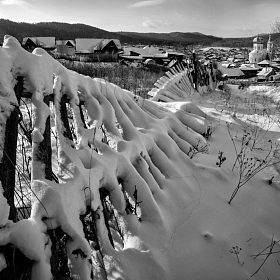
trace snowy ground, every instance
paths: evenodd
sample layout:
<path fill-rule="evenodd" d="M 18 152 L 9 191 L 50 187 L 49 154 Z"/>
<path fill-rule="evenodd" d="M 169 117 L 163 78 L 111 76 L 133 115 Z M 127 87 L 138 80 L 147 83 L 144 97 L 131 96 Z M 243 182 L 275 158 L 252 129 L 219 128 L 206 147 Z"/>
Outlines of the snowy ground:
<path fill-rule="evenodd" d="M 280 176 L 272 165 L 258 173 L 244 185 L 240 189 L 230 205 L 228 202 L 232 193 L 238 184 L 239 174 L 238 168 L 232 169 L 237 156 L 227 126 L 228 125 L 238 148 L 245 131 L 256 131 L 256 148 L 252 153 L 254 157 L 265 158 L 269 150 L 268 141 L 271 140 L 276 143 L 280 138 L 279 118 L 275 115 L 257 115 L 253 109 L 263 107 L 264 104 L 244 105 L 244 98 L 254 100 L 253 94 L 260 93 L 266 95 L 267 91 L 257 90 L 247 92 L 232 91 L 232 100 L 238 99 L 238 106 L 234 107 L 226 101 L 226 97 L 219 91 L 214 91 L 196 102 L 200 109 L 207 114 L 206 118 L 212 126 L 212 133 L 208 140 L 209 147 L 207 152 L 196 154 L 192 160 L 195 164 L 190 170 L 188 164 L 181 169 L 188 174 L 177 179 L 173 178 L 173 184 L 167 192 L 170 204 L 174 204 L 166 214 L 166 219 L 170 232 L 164 238 L 164 242 L 158 242 L 159 235 L 155 229 L 147 228 L 148 239 L 129 236 L 125 245 L 121 242 L 116 247 L 116 252 L 110 253 L 105 257 L 108 279 L 198 279 L 233 279 L 277 279 L 280 272 L 280 223 L 278 223 L 280 190 Z M 218 168 L 217 163 L 220 150 L 226 159 Z M 144 242 L 144 246 L 135 245 L 139 242 Z M 188 199 L 188 195 L 191 201 L 184 205 Z M 268 181 L 273 178 L 271 185 Z M 187 189 L 183 188 L 186 182 Z M 176 103 L 174 107 L 181 106 Z"/>
<path fill-rule="evenodd" d="M 205 113 L 213 131 L 208 140 L 209 148 L 207 152 L 195 155 L 192 160 L 195 164 L 191 171 L 187 168 L 183 171 L 189 173 L 186 177 L 192 191 L 190 195 L 192 201 L 189 205 L 183 205 L 178 195 L 184 197 L 189 191 L 183 188 L 171 191 L 177 193 L 175 197 L 169 199 L 175 208 L 171 212 L 171 219 L 165 218 L 169 222 L 176 217 L 172 232 L 168 236 L 168 240 L 163 243 L 156 241 L 158 234 L 149 241 L 149 250 L 143 250 L 143 246 L 137 246 L 135 240 L 130 236 L 123 251 L 123 243 L 116 247 L 119 258 L 116 253 L 108 253 L 106 266 L 109 279 L 202 279 L 277 279 L 280 272 L 280 226 L 278 219 L 280 208 L 279 204 L 280 178 L 273 165 L 258 173 L 241 188 L 232 202 L 228 204 L 231 195 L 238 183 L 238 168 L 232 170 L 234 162 L 237 156 L 227 128 L 227 122 L 238 148 L 245 130 L 252 131 L 258 126 L 256 137 L 256 149 L 252 152 L 255 157 L 264 158 L 268 152 L 268 141 L 271 140 L 276 143 L 280 138 L 279 118 L 275 115 L 259 115 L 247 104 L 240 102 L 244 97 L 248 99 L 251 91 L 246 93 L 236 90 L 231 98 L 238 98 L 239 104 L 236 108 L 226 104 L 226 99 L 222 92 L 215 91 L 196 102 L 200 109 Z M 217 163 L 220 150 L 226 159 L 218 168 Z M 268 92 L 254 89 L 253 93 L 265 94 Z M 150 235 L 154 234 L 152 229 L 147 229 Z M 177 188 L 175 184 L 169 188 Z M 272 184 L 268 181 L 273 177 Z M 173 107 L 179 107 L 178 103 Z"/>
<path fill-rule="evenodd" d="M 264 158 L 268 151 L 268 140 L 276 142 L 280 139 L 279 118 L 272 120 L 266 116 L 251 115 L 250 110 L 237 112 L 236 117 L 232 117 L 233 112 L 228 112 L 221 92 L 215 91 L 198 102 L 199 107 L 208 115 L 208 119 L 215 128 L 209 140 L 210 147 L 208 153 L 196 155 L 192 160 L 197 164 L 193 173 L 198 182 L 199 196 L 197 205 L 192 215 L 177 228 L 168 246 L 168 259 L 172 277 L 168 279 L 279 279 L 280 269 L 280 224 L 278 220 L 280 208 L 279 200 L 280 196 L 280 177 L 273 167 L 269 167 L 258 173 L 244 185 L 240 189 L 232 202 L 228 204 L 231 195 L 238 183 L 239 172 L 236 168 L 232 171 L 233 164 L 236 158 L 236 153 L 227 129 L 226 122 L 230 124 L 230 130 L 238 146 L 244 133 L 244 129 L 248 131 L 254 127 L 259 125 L 256 148 L 253 152 L 253 156 Z M 220 168 L 216 166 L 219 151 L 222 151 L 226 159 Z M 268 181 L 274 176 L 271 185 Z"/>

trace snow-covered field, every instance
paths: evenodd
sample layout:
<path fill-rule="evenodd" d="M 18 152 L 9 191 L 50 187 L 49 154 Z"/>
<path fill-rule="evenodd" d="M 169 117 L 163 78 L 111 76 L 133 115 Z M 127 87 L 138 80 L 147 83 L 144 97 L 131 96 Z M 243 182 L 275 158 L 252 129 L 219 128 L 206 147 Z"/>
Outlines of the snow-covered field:
<path fill-rule="evenodd" d="M 43 165 L 38 161 L 32 163 L 32 189 L 36 196 L 32 201 L 31 217 L 16 223 L 7 220 L 9 208 L 4 197 L 0 191 L 0 246 L 12 242 L 29 258 L 33 260 L 32 279 L 52 279 L 50 268 L 50 241 L 46 232 L 47 228 L 61 227 L 68 237 L 66 245 L 70 268 L 73 275 L 79 275 L 80 279 L 90 279 L 90 270 L 94 272 L 94 279 L 127 279 L 132 280 L 149 279 L 170 280 L 279 279 L 280 271 L 280 224 L 278 220 L 280 209 L 279 151 L 273 151 L 278 148 L 280 135 L 278 107 L 266 99 L 255 98 L 255 90 L 243 91 L 233 88 L 229 97 L 217 90 L 191 101 L 160 103 L 139 98 L 130 93 L 102 80 L 88 78 L 67 70 L 40 49 L 31 54 L 25 53 L 14 38 L 7 38 L 0 52 L 0 94 L 5 103 L 0 104 L 7 112 L 0 114 L 2 132 L 13 100 L 14 75 L 23 75 L 27 78 L 25 86 L 33 93 L 33 102 L 36 108 L 35 128 L 33 134 L 33 156 L 42 140 L 45 119 L 50 113 L 42 102 L 42 96 L 53 93 L 55 97 L 55 124 L 59 134 L 60 184 L 44 179 Z M 104 219 L 99 193 L 99 188 L 106 188 L 112 203 L 122 219 L 124 241 L 113 229 L 114 249 L 110 242 Z M 97 231 L 104 260 L 105 270 L 94 262 L 97 253 L 92 242 L 88 243 L 84 236 L 80 215 L 85 213 L 89 206 L 95 213 Z M 78 138 L 75 147 L 63 136 L 64 127 L 60 115 L 60 99 L 65 93 L 70 100 Z M 134 197 L 137 189 L 138 215 L 127 213 L 127 206 L 121 186 L 129 197 Z M 77 104 L 82 100 L 90 118 L 89 129 L 84 127 Z M 103 135 L 100 127 L 103 123 L 111 142 L 111 147 L 101 142 Z M 0 252 L 0 270 L 6 266 L 5 257 Z M 278 97 L 278 89 L 272 89 L 273 100 Z"/>

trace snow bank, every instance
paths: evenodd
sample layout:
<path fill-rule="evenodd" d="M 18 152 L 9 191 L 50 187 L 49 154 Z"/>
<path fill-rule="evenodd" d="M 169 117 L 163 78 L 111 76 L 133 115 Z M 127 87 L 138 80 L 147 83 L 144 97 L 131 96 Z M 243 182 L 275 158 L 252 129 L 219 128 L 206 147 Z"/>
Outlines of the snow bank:
<path fill-rule="evenodd" d="M 32 101 L 36 109 L 33 136 L 32 190 L 34 194 L 30 219 L 8 226 L 7 215 L 7 206 L 3 207 L 1 223 L 9 233 L 0 244 L 12 243 L 21 249 L 30 259 L 34 260 L 33 278 L 37 280 L 41 271 L 45 271 L 39 279 L 50 279 L 50 241 L 46 234 L 45 224 L 50 228 L 61 227 L 68 236 L 67 247 L 68 255 L 74 271 L 80 275 L 81 279 L 89 279 L 90 269 L 88 260 L 91 254 L 89 245 L 84 237 L 83 228 L 79 216 L 86 212 L 86 207 L 91 206 L 94 211 L 102 208 L 99 196 L 99 189 L 105 187 L 110 193 L 110 199 L 119 213 L 125 214 L 125 200 L 118 182 L 121 178 L 125 189 L 132 198 L 136 185 L 141 202 L 141 223 L 130 215 L 124 216 L 128 221 L 130 232 L 147 242 L 144 247 L 150 246 L 157 248 L 168 240 L 174 226 L 178 223 L 179 217 L 175 219 L 168 214 L 174 208 L 169 202 L 169 197 L 173 196 L 168 187 L 186 172 L 181 168 L 174 168 L 168 158 L 177 155 L 177 163 L 188 160 L 192 170 L 192 164 L 187 155 L 191 147 L 198 150 L 207 142 L 198 132 L 207 130 L 207 121 L 201 116 L 197 116 L 182 112 L 182 123 L 172 110 L 163 110 L 154 103 L 140 98 L 135 102 L 133 94 L 101 79 L 92 79 L 68 70 L 52 58 L 43 49 L 35 49 L 31 54 L 22 49 L 16 39 L 6 36 L 1 53 L 5 62 L 1 66 L 2 95 L 9 94 L 14 97 L 13 87 L 18 76 L 23 76 L 25 89 L 32 93 Z M 44 102 L 44 97 L 54 93 L 56 116 L 56 125 L 59 132 L 59 156 L 61 185 L 44 179 L 44 166 L 36 157 L 44 133 L 46 119 L 51 114 Z M 60 113 L 60 100 L 64 94 L 69 99 L 73 113 L 78 138 L 76 148 L 63 136 L 64 128 Z M 181 198 L 183 208 L 188 210 L 184 212 L 184 219 L 188 219 L 197 201 L 197 191 L 191 187 Z M 101 142 L 102 136 L 100 127 L 102 123 L 118 144 L 113 150 Z M 92 127 L 85 130 L 78 106 L 80 101 L 84 102 Z M 80 249 L 87 258 L 73 257 L 73 251 Z M 127 248 L 135 245 L 128 237 Z M 122 129 L 122 134 L 116 126 L 117 121 Z M 105 231 L 104 224 L 100 224 L 99 229 Z M 165 208 L 166 217 L 164 217 L 161 208 Z M 105 247 L 106 242 L 105 237 L 104 250 L 112 251 Z M 193 177 L 190 171 L 188 181 Z M 167 217 L 169 222 L 163 222 Z M 3 126 L 6 119 L 2 119 Z M 181 183 L 181 188 L 186 185 Z M 22 244 L 19 240 L 25 240 Z"/>

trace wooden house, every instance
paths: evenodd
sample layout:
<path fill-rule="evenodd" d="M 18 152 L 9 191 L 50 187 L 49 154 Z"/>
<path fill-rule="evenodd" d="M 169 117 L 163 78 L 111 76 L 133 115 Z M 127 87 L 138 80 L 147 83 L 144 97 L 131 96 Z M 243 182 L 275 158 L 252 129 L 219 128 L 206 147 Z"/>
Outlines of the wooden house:
<path fill-rule="evenodd" d="M 270 61 L 267 60 L 263 60 L 257 63 L 260 67 L 269 67 L 270 65 Z"/>
<path fill-rule="evenodd" d="M 273 77 L 271 76 L 275 75 L 275 72 L 273 68 L 271 67 L 267 67 L 263 68 L 257 75 L 257 78 L 258 82 L 269 81 L 269 80 L 273 80 Z"/>
<path fill-rule="evenodd" d="M 241 78 L 244 77 L 244 74 L 241 69 L 237 68 L 229 68 L 221 66 L 219 70 L 221 71 L 222 75 L 226 76 L 231 79 Z"/>
<path fill-rule="evenodd" d="M 31 52 L 36 48 L 39 47 L 44 49 L 48 51 L 51 51 L 55 49 L 56 48 L 55 43 L 55 37 L 24 37 L 22 43 L 23 48 Z"/>
<path fill-rule="evenodd" d="M 75 41 L 73 40 L 57 40 L 56 42 L 56 46 L 57 52 L 64 54 L 70 55 L 74 55 L 75 53 Z"/>
<path fill-rule="evenodd" d="M 256 64 L 242 64 L 239 68 L 245 75 L 244 79 L 245 78 L 249 78 L 256 77 L 256 76 L 258 73 L 262 68 L 260 67 Z"/>
<path fill-rule="evenodd" d="M 118 53 L 121 49 L 121 44 L 119 40 L 117 39 L 107 39 L 87 38 L 77 38 L 76 40 L 75 38 L 76 52 L 78 54 L 82 54 L 103 53 Z"/>

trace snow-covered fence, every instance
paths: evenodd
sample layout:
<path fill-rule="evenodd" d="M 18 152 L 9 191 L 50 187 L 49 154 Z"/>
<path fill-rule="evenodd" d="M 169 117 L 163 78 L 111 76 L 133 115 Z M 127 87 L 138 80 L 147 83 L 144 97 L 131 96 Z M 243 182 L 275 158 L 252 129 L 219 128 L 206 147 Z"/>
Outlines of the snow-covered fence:
<path fill-rule="evenodd" d="M 153 96 L 151 100 L 156 101 L 170 102 L 175 101 L 183 101 L 198 97 L 203 94 L 213 91 L 216 87 L 217 81 L 216 77 L 217 73 L 217 70 L 212 63 L 208 65 L 201 64 L 196 62 L 191 70 L 190 68 L 185 68 L 179 64 L 177 67 L 172 68 L 162 77 L 155 83 L 155 87 L 150 91 L 148 93 L 149 96 Z"/>
<path fill-rule="evenodd" d="M 32 263 L 31 279 L 45 280 L 53 277 L 51 268 L 52 246 L 49 230 L 61 229 L 66 238 L 66 248 L 70 272 L 82 279 L 91 279 L 92 272 L 96 279 L 106 279 L 107 274 L 119 274 L 121 279 L 169 279 L 173 273 L 167 256 L 158 259 L 154 254 L 168 244 L 175 229 L 188 220 L 198 204 L 200 190 L 194 174 L 194 165 L 188 155 L 192 150 L 203 151 L 208 144 L 203 135 L 209 131 L 209 126 L 204 113 L 197 107 L 189 102 L 184 102 L 178 108 L 164 107 L 153 101 L 146 100 L 103 80 L 84 76 L 67 69 L 40 48 L 34 50 L 32 54 L 25 51 L 16 39 L 5 35 L 4 45 L 0 49 L 0 148 L 0 163 L 3 171 L 9 168 L 6 164 L 10 159 L 8 147 L 15 151 L 16 131 L 20 95 L 29 93 L 34 107 L 34 125 L 32 135 L 32 201 L 30 218 L 17 221 L 12 217 L 16 217 L 13 201 L 14 181 L 7 181 L 4 172 L 0 177 L 0 269 L 6 279 L 13 278 L 4 271 L 12 266 L 6 248 L 12 245 L 19 249 Z M 58 182 L 53 180 L 50 141 L 50 100 L 54 103 L 55 123 L 59 144 L 58 159 L 59 163 Z M 125 239 L 121 240 L 116 228 L 108 223 L 105 212 L 104 197 L 109 197 L 113 208 L 120 218 Z M 89 213 L 93 214 L 95 241 L 86 235 L 80 217 Z M 76 138 L 74 139 L 68 123 L 65 105 L 65 99 L 69 102 L 74 120 Z M 144 265 L 153 263 L 154 271 L 149 271 L 132 265 L 139 257 Z M 7 143 L 9 133 L 13 134 L 14 143 Z M 105 195 L 100 195 L 101 190 L 105 190 Z M 87 115 L 87 121 L 83 114 L 83 110 Z M 100 254 L 104 261 L 100 263 Z M 15 161 L 11 162 L 14 170 Z M 135 203 L 133 212 L 130 208 Z"/>

